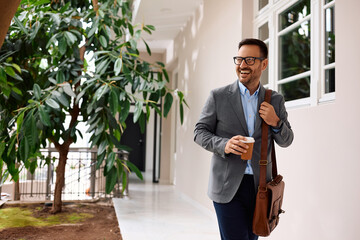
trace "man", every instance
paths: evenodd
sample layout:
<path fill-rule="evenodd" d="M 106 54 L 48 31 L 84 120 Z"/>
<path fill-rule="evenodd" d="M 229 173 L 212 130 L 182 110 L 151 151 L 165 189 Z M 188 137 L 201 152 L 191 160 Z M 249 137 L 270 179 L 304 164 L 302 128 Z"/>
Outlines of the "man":
<path fill-rule="evenodd" d="M 234 83 L 212 91 L 203 109 L 198 122 L 195 127 L 194 136 L 194 141 L 207 150 L 213 152 L 209 181 L 208 195 L 213 202 L 217 216 L 220 233 L 222 240 L 255 240 L 259 238 L 252 231 L 252 221 L 255 204 L 256 194 L 259 183 L 259 166 L 261 143 L 261 124 L 264 120 L 270 127 L 269 131 L 268 152 L 267 180 L 271 179 L 271 138 L 282 147 L 288 147 L 293 142 L 293 133 L 287 118 L 287 114 L 284 104 L 284 98 L 273 90 L 271 104 L 264 103 L 265 89 L 260 83 L 260 76 L 268 64 L 268 50 L 265 43 L 257 39 L 245 39 L 239 43 L 238 54 L 234 58 L 235 68 L 238 78 Z M 242 160 L 241 155 L 247 151 L 248 147 L 240 140 L 245 140 L 246 135 L 255 138 L 252 160 Z"/>

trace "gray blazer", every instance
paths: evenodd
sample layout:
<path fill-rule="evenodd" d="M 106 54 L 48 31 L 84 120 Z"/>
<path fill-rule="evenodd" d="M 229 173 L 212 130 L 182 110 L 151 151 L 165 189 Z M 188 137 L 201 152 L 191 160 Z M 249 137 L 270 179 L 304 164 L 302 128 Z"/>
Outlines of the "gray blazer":
<path fill-rule="evenodd" d="M 240 156 L 232 154 L 225 154 L 224 150 L 226 144 L 229 139 L 236 135 L 249 136 L 245 117 L 242 106 L 241 97 L 238 85 L 238 79 L 234 83 L 211 91 L 210 95 L 203 109 L 198 122 L 195 127 L 194 134 L 194 141 L 207 150 L 213 153 L 209 179 L 208 195 L 212 201 L 220 203 L 226 203 L 231 201 L 240 185 L 246 168 L 246 161 L 241 160 Z M 271 180 L 271 139 L 274 139 L 277 144 L 282 147 L 287 147 L 293 142 L 293 133 L 290 125 L 287 119 L 287 113 L 284 104 L 284 97 L 273 90 L 271 103 L 274 108 L 277 115 L 280 119 L 280 131 L 276 133 L 270 129 L 268 135 L 268 155 L 267 180 Z M 254 173 L 255 191 L 257 192 L 259 181 L 259 164 L 261 148 L 261 126 L 262 120 L 257 112 L 255 126 L 255 131 L 253 135 L 255 142 L 251 164 Z M 264 101 L 265 93 L 265 89 L 261 84 L 259 92 L 258 110 L 260 105 Z"/>

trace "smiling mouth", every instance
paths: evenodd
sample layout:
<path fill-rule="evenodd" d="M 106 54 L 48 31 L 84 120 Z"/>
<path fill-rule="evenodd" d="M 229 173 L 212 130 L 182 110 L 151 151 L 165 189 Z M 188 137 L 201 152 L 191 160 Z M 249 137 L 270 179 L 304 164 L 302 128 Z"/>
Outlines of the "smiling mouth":
<path fill-rule="evenodd" d="M 240 73 L 243 74 L 249 74 L 250 72 L 250 70 L 240 70 Z"/>

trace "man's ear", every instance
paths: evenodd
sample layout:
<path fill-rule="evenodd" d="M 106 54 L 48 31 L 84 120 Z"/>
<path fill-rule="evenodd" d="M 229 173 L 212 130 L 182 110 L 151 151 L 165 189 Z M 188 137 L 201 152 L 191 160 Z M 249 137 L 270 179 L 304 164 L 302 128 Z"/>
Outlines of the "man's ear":
<path fill-rule="evenodd" d="M 261 62 L 261 70 L 263 71 L 267 68 L 268 64 L 268 59 L 267 58 L 265 59 Z"/>

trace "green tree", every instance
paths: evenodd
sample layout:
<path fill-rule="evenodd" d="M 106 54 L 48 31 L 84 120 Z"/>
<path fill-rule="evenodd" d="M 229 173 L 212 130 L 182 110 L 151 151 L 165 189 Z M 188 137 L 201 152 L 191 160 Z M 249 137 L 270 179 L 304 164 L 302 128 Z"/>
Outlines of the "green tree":
<path fill-rule="evenodd" d="M 120 144 L 121 135 L 126 127 L 125 122 L 129 115 L 130 105 L 135 104 L 133 121 L 138 122 L 143 129 L 150 116 L 151 109 L 155 109 L 156 113 L 167 117 L 173 101 L 173 93 L 179 96 L 181 122 L 183 117 L 184 94 L 179 91 L 174 92 L 166 87 L 169 78 L 163 63 L 150 64 L 139 57 L 138 42 L 143 40 L 151 56 L 151 50 L 141 36 L 145 32 L 150 33 L 155 30 L 153 26 L 141 24 L 133 25 L 132 18 L 131 1 L 123 0 L 92 0 L 23 0 L 16 14 L 0 53 L 0 79 L 1 84 L 0 123 L 1 130 L 0 141 L 0 163 L 5 162 L 8 170 L 14 180 L 19 179 L 16 163 L 20 163 L 33 172 L 37 166 L 37 159 L 40 155 L 39 148 L 46 147 L 49 140 L 59 152 L 59 163 L 56 169 L 56 180 L 53 213 L 61 211 L 61 192 L 64 185 L 64 176 L 65 166 L 70 146 L 82 135 L 77 126 L 80 121 L 86 122 L 89 127 L 91 147 L 97 147 L 97 168 L 104 164 L 104 174 L 106 178 L 106 192 L 111 192 L 119 178 L 122 178 L 129 168 L 141 178 L 141 174 L 134 165 L 117 157 L 116 150 L 128 149 Z M 83 56 L 93 54 L 94 71 Z M 164 103 L 163 110 L 157 105 L 162 99 Z M 70 116 L 70 123 L 66 125 L 66 116 Z"/>

